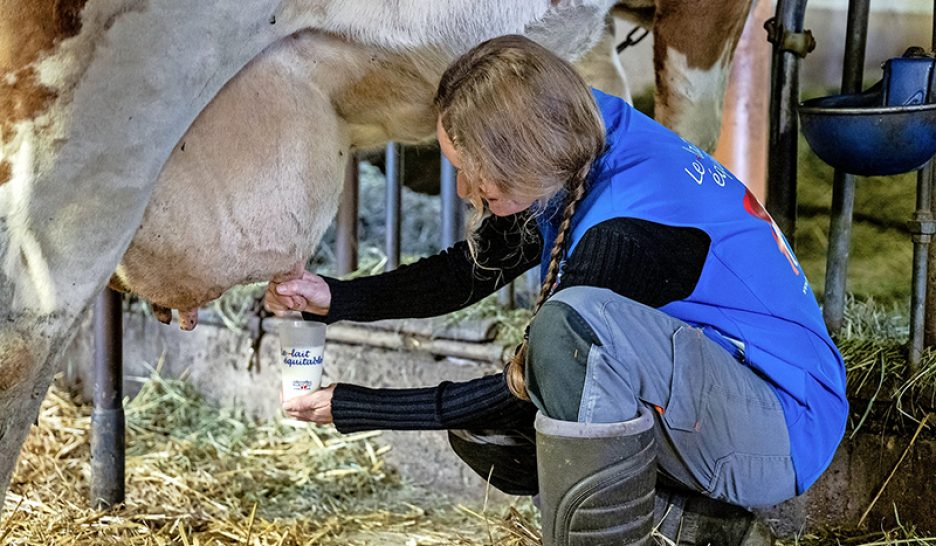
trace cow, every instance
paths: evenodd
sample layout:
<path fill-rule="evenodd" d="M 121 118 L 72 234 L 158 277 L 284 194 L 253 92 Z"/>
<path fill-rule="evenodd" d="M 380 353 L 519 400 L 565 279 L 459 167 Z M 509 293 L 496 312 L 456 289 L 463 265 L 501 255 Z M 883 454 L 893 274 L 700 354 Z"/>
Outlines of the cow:
<path fill-rule="evenodd" d="M 26 3 L 0 2 L 0 502 L 5 493 L 16 457 L 61 356 L 88 305 L 107 281 L 150 299 L 164 319 L 167 309 L 179 308 L 182 327 L 195 327 L 195 309 L 235 284 L 292 275 L 305 262 L 337 206 L 342 171 L 351 149 L 373 147 L 389 139 L 408 141 L 424 140 L 434 127 L 431 96 L 442 70 L 454 57 L 485 38 L 507 33 L 524 33 L 570 60 L 582 56 L 601 38 L 612 0 L 439 0 L 246 0 L 234 3 L 196 3 L 180 0 L 36 0 Z M 667 28 L 669 8 L 657 7 L 654 30 Z M 693 70 L 693 55 L 683 52 L 676 63 Z M 728 32 L 719 51 L 734 48 Z"/>

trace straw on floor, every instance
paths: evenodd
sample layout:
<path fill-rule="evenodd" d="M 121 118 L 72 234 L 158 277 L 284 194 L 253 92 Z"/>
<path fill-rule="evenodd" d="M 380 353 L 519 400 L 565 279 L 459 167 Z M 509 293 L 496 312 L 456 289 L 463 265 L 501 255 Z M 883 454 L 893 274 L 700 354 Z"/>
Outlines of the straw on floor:
<path fill-rule="evenodd" d="M 340 435 L 332 429 L 287 422 L 260 423 L 205 402 L 185 381 L 165 379 L 155 374 L 144 385 L 139 395 L 127 404 L 127 502 L 110 511 L 91 510 L 88 503 L 90 406 L 75 402 L 67 393 L 53 386 L 43 404 L 38 426 L 33 427 L 21 454 L 3 509 L 0 544 L 47 545 L 212 545 L 245 544 L 271 546 L 380 544 L 470 546 L 490 543 L 527 546 L 539 543 L 528 506 L 491 515 L 480 507 L 457 506 L 421 497 L 402 485 L 382 457 L 389 448 L 379 445 L 378 433 Z"/>
<path fill-rule="evenodd" d="M 479 506 L 462 506 L 402 484 L 382 458 L 388 448 L 381 446 L 377 432 L 342 436 L 332 429 L 285 422 L 254 422 L 233 409 L 223 409 L 205 401 L 183 380 L 170 380 L 153 373 L 137 396 L 127 403 L 127 504 L 109 511 L 90 510 L 88 502 L 90 406 L 74 401 L 68 393 L 53 386 L 42 406 L 38 426 L 34 427 L 23 449 L 0 519 L 0 545 L 225 545 L 300 546 L 374 545 L 533 546 L 539 544 L 538 523 L 529 500 L 492 511 Z M 870 304 L 851 302 L 847 328 L 837 340 L 848 362 L 850 392 L 873 393 L 861 407 L 850 427 L 861 428 L 867 416 L 883 411 L 911 422 L 933 407 L 932 393 L 936 377 L 936 355 L 929 351 L 918 373 L 907 377 L 905 353 L 906 329 L 901 313 Z M 900 523 L 897 528 L 870 533 L 836 532 L 805 535 L 779 544 L 811 546 L 837 544 L 860 546 L 936 544 L 936 539 L 918 535 L 910 523 Z"/>

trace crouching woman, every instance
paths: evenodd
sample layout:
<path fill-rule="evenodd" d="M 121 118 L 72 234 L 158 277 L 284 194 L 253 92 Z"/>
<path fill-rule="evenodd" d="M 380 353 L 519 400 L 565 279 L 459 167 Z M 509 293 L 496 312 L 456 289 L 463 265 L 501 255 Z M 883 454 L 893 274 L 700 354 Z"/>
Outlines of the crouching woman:
<path fill-rule="evenodd" d="M 503 374 L 425 388 L 379 390 L 343 383 L 286 403 L 293 416 L 321 423 L 334 422 L 340 431 L 371 429 L 448 429 L 452 447 L 475 471 L 508 494 L 539 494 L 546 545 L 646 544 L 653 526 L 678 544 L 767 544 L 770 536 L 743 507 L 771 505 L 804 492 L 828 465 L 842 436 L 847 414 L 843 360 L 828 334 L 806 276 L 776 224 L 742 183 L 704 152 L 613 96 L 589 88 L 569 64 L 525 37 L 507 36 L 484 42 L 454 62 L 443 75 L 435 101 L 440 146 L 458 171 L 458 194 L 473 205 L 476 215 L 470 239 L 434 256 L 381 275 L 344 281 L 312 275 L 269 286 L 266 304 L 273 311 L 302 310 L 307 318 L 324 322 L 434 316 L 450 312 L 480 300 L 532 267 L 540 267 L 543 282 L 527 338 Z"/>

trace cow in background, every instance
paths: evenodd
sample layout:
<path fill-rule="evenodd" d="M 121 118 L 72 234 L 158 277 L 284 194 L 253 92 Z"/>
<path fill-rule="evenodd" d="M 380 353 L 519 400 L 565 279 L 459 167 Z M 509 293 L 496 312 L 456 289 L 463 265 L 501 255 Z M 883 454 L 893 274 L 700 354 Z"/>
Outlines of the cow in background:
<path fill-rule="evenodd" d="M 718 141 L 721 124 L 722 106 L 734 52 L 752 7 L 752 0 L 626 0 L 617 3 L 613 10 L 614 16 L 631 21 L 653 31 L 653 62 L 655 74 L 654 111 L 655 119 L 708 152 L 713 151 Z"/>

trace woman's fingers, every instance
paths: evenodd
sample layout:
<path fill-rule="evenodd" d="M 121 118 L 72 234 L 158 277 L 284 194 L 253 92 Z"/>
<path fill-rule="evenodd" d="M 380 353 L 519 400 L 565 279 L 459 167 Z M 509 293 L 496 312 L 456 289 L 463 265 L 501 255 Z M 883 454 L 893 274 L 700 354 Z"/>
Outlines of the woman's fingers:
<path fill-rule="evenodd" d="M 330 412 L 325 408 L 317 408 L 313 409 L 286 411 L 285 413 L 291 417 L 299 420 L 321 424 L 327 424 L 331 423 Z"/>
<path fill-rule="evenodd" d="M 280 315 L 290 311 L 304 311 L 308 305 L 307 299 L 301 295 L 285 295 L 278 292 L 276 283 L 270 282 L 264 295 L 264 304 L 267 309 L 275 314 Z"/>
<path fill-rule="evenodd" d="M 282 406 L 285 413 L 290 416 L 300 420 L 314 422 L 318 424 L 328 424 L 333 421 L 331 413 L 331 401 L 334 384 L 322 389 L 298 396 L 290 399 L 283 402 Z"/>
<path fill-rule="evenodd" d="M 291 280 L 280 283 L 272 283 L 273 295 L 280 298 L 285 306 L 295 310 L 303 310 L 318 314 L 327 314 L 330 305 L 331 295 L 327 285 L 321 277 L 309 272 L 304 272 L 301 278 Z M 294 298 L 293 301 L 287 298 Z"/>
<path fill-rule="evenodd" d="M 274 283 L 270 282 L 264 295 L 264 305 L 267 310 L 279 316 L 289 311 L 289 304 L 275 292 Z"/>
<path fill-rule="evenodd" d="M 307 302 L 305 298 L 301 296 L 292 296 L 288 298 L 289 304 L 289 308 L 292 310 L 304 310 L 307 305 Z"/>
<path fill-rule="evenodd" d="M 302 409 L 284 410 L 287 415 L 296 419 L 304 421 L 313 422 L 319 424 L 328 424 L 332 422 L 330 412 L 328 408 L 320 407 L 318 408 L 308 408 Z"/>

